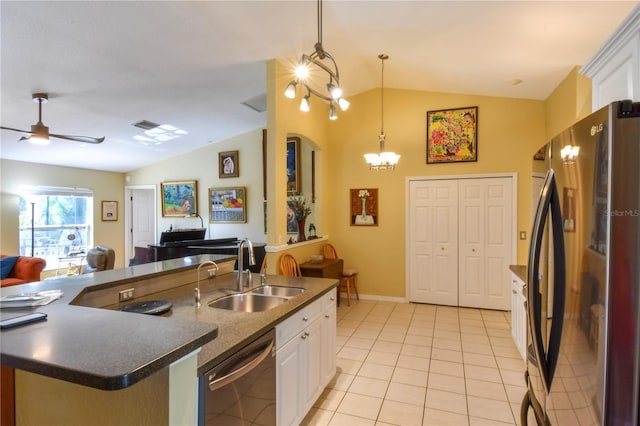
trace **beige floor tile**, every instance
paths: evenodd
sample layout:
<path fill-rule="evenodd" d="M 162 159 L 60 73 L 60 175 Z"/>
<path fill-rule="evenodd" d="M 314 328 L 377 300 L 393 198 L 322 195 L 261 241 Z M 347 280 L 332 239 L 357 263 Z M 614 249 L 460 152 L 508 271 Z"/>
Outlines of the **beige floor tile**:
<path fill-rule="evenodd" d="M 492 347 L 488 344 L 469 342 L 462 342 L 462 348 L 463 352 L 467 352 L 483 354 L 492 355 L 493 353 Z"/>
<path fill-rule="evenodd" d="M 461 414 L 445 411 L 429 408 L 425 408 L 423 418 L 422 426 L 461 426 L 468 425 L 468 416 L 465 414 Z"/>
<path fill-rule="evenodd" d="M 490 336 L 489 338 L 492 346 L 500 346 L 513 347 L 514 345 L 513 339 L 510 337 L 500 337 Z"/>
<path fill-rule="evenodd" d="M 429 371 L 430 363 L 429 359 L 424 358 L 405 355 L 400 354 L 396 366 L 397 367 L 412 369 L 426 372 Z"/>
<path fill-rule="evenodd" d="M 513 425 L 516 423 L 508 422 L 502 422 L 494 420 L 475 417 L 469 416 L 469 425 L 472 426 L 502 426 Z M 535 424 L 535 421 L 534 423 L 531 424 Z"/>
<path fill-rule="evenodd" d="M 487 332 L 485 328 L 481 326 L 480 325 L 479 327 L 477 322 L 472 322 L 474 323 L 469 325 L 467 324 L 461 324 L 460 330 L 462 334 L 487 336 Z"/>
<path fill-rule="evenodd" d="M 390 380 L 392 376 L 394 368 L 393 366 L 388 366 L 384 365 L 364 362 L 357 375 L 361 376 L 379 379 L 384 380 Z"/>
<path fill-rule="evenodd" d="M 452 331 L 448 330 L 439 328 L 438 325 L 436 325 L 433 336 L 435 337 L 433 338 L 440 338 L 452 340 L 460 340 L 461 336 L 460 332 Z"/>
<path fill-rule="evenodd" d="M 497 364 L 493 355 L 478 354 L 474 353 L 466 352 L 463 355 L 463 359 L 465 364 L 475 365 L 487 367 L 497 368 Z"/>
<path fill-rule="evenodd" d="M 337 326 L 336 330 L 336 334 L 339 336 L 345 336 L 349 337 L 356 331 L 356 327 L 345 327 Z"/>
<path fill-rule="evenodd" d="M 408 344 L 403 344 L 400 350 L 400 354 L 403 355 L 419 357 L 425 358 L 429 358 L 431 353 L 431 347 L 427 346 L 414 345 Z"/>
<path fill-rule="evenodd" d="M 344 345 L 346 347 L 351 347 L 361 349 L 370 350 L 376 340 L 372 338 L 371 339 L 352 336 Z"/>
<path fill-rule="evenodd" d="M 375 420 L 362 418 L 362 417 L 353 416 L 341 413 L 335 413 L 329 424 L 331 426 L 375 426 L 376 423 Z"/>
<path fill-rule="evenodd" d="M 433 328 L 414 327 L 410 325 L 407 331 L 407 334 L 410 335 L 425 336 L 432 337 L 434 333 L 434 332 Z"/>
<path fill-rule="evenodd" d="M 521 403 L 528 389 L 524 386 L 508 385 L 504 385 L 507 396 L 509 402 L 514 403 Z"/>
<path fill-rule="evenodd" d="M 378 341 L 383 341 L 399 343 L 403 343 L 405 338 L 405 333 L 401 333 L 389 332 L 381 331 L 377 338 Z"/>
<path fill-rule="evenodd" d="M 418 386 L 395 382 L 392 381 L 389 385 L 385 396 L 385 400 L 390 400 L 423 407 L 425 402 L 426 386 Z"/>
<path fill-rule="evenodd" d="M 450 392 L 462 394 L 466 393 L 465 379 L 463 377 L 459 377 L 432 372 L 431 371 L 429 375 L 427 384 L 428 388 Z"/>
<path fill-rule="evenodd" d="M 330 421 L 334 414 L 334 411 L 327 410 L 316 408 L 315 407 L 310 409 L 309 413 L 306 416 L 301 423 L 301 426 L 323 426 L 328 425 Z"/>
<path fill-rule="evenodd" d="M 463 356 L 462 352 L 454 350 L 445 349 L 433 347 L 431 353 L 431 360 L 439 360 L 459 363 L 463 363 Z"/>
<path fill-rule="evenodd" d="M 338 357 L 358 361 L 364 361 L 369 353 L 369 350 L 355 348 L 344 346 L 338 354 Z"/>
<path fill-rule="evenodd" d="M 390 366 L 395 366 L 397 362 L 399 355 L 397 354 L 386 352 L 370 351 L 366 359 L 366 362 Z"/>
<path fill-rule="evenodd" d="M 348 389 L 355 377 L 355 375 L 339 373 L 337 373 L 329 383 L 327 387 L 332 389 L 346 391 Z"/>
<path fill-rule="evenodd" d="M 525 371 L 526 367 L 522 358 L 516 358 L 500 357 L 496 356 L 495 358 L 499 369 L 503 370 L 520 371 Z"/>
<path fill-rule="evenodd" d="M 489 382 L 498 383 L 502 383 L 500 372 L 497 368 L 493 368 L 473 365 L 464 364 L 464 370 L 465 378 L 470 379 L 474 379 Z"/>
<path fill-rule="evenodd" d="M 373 317 L 369 314 L 366 319 L 358 326 L 358 329 L 365 329 L 375 331 L 381 331 L 386 321 L 386 319 L 379 321 L 381 322 L 372 321 L 372 319 L 377 317 Z"/>
<path fill-rule="evenodd" d="M 391 380 L 393 382 L 417 386 L 426 387 L 428 382 L 428 377 L 429 373 L 426 371 L 422 371 L 400 367 L 396 367 L 393 373 Z"/>
<path fill-rule="evenodd" d="M 387 321 L 384 326 L 384 329 L 388 330 L 389 327 L 402 327 L 406 332 L 406 330 L 409 326 L 411 321 L 410 318 L 398 318 L 390 317 Z"/>
<path fill-rule="evenodd" d="M 359 327 L 361 325 L 361 321 L 357 321 L 348 319 L 342 319 L 337 322 L 337 328 L 351 328 L 355 329 Z"/>
<path fill-rule="evenodd" d="M 385 332 L 387 333 L 390 332 L 402 334 L 406 334 L 409 324 L 404 325 L 396 324 L 390 324 L 388 321 L 383 327 L 380 333 Z"/>
<path fill-rule="evenodd" d="M 400 354 L 401 348 L 402 348 L 402 344 L 398 342 L 392 342 L 377 340 L 374 344 L 372 349 L 376 351 Z"/>
<path fill-rule="evenodd" d="M 474 417 L 498 421 L 508 423 L 514 423 L 514 420 L 509 403 L 505 401 L 500 401 L 491 399 L 475 397 L 476 396 L 467 396 L 467 400 L 470 417 Z"/>
<path fill-rule="evenodd" d="M 425 406 L 430 408 L 462 414 L 467 414 L 467 399 L 466 395 L 438 390 L 436 389 L 428 388 L 425 402 Z"/>
<path fill-rule="evenodd" d="M 522 356 L 515 346 L 515 343 L 510 347 L 504 346 L 493 346 L 493 352 L 496 357 L 502 357 L 515 358 L 520 360 L 524 363 Z"/>
<path fill-rule="evenodd" d="M 512 338 L 511 333 L 511 328 L 488 328 L 486 329 L 486 333 L 490 336 L 495 337 Z"/>
<path fill-rule="evenodd" d="M 325 389 L 317 400 L 313 406 L 319 408 L 326 410 L 335 411 L 339 405 L 346 394 L 346 392 L 332 389 Z"/>
<path fill-rule="evenodd" d="M 461 333 L 461 339 L 463 343 L 479 343 L 489 345 L 490 341 L 489 337 L 486 333 L 484 334 L 475 334 Z"/>
<path fill-rule="evenodd" d="M 455 376 L 460 377 L 464 377 L 464 371 L 463 364 L 453 362 L 437 360 L 431 360 L 430 371 L 442 374 Z"/>
<path fill-rule="evenodd" d="M 380 332 L 376 330 L 363 328 L 362 326 L 361 326 L 354 330 L 350 337 L 375 340 L 379 336 Z"/>
<path fill-rule="evenodd" d="M 347 393 L 342 400 L 336 411 L 340 413 L 375 420 L 377 419 L 383 400 L 382 398 L 378 398 L 352 393 Z"/>
<path fill-rule="evenodd" d="M 503 401 L 507 401 L 508 399 L 503 383 L 498 383 L 488 382 L 467 378 L 466 381 L 466 392 L 468 396 L 474 396 Z"/>
<path fill-rule="evenodd" d="M 353 381 L 351 385 L 348 390 L 348 392 L 380 398 L 384 398 L 390 383 L 388 380 L 384 380 L 369 378 L 370 377 L 357 376 Z"/>
<path fill-rule="evenodd" d="M 380 411 L 379 420 L 383 422 L 390 423 L 394 425 L 400 425 L 413 426 L 422 424 L 423 411 L 423 407 L 395 401 L 385 400 Z"/>
<path fill-rule="evenodd" d="M 406 336 L 403 343 L 405 344 L 425 346 L 431 346 L 432 340 L 431 336 L 426 336 L 411 334 L 409 330 Z"/>
<path fill-rule="evenodd" d="M 502 381 L 505 385 L 525 386 L 526 385 L 524 377 L 524 370 L 519 371 L 500 370 L 500 373 Z"/>
<path fill-rule="evenodd" d="M 413 319 L 411 320 L 410 325 L 411 327 L 420 328 L 432 329 L 434 328 L 435 322 L 431 320 L 421 319 L 418 318 L 414 315 Z"/>
<path fill-rule="evenodd" d="M 434 337 L 431 346 L 434 348 L 438 348 L 451 350 L 462 351 L 462 342 L 458 339 L 452 340 L 438 337 Z"/>
<path fill-rule="evenodd" d="M 346 374 L 355 375 L 357 374 L 362 365 L 362 362 L 336 357 L 336 369 L 338 373 L 342 373 Z"/>

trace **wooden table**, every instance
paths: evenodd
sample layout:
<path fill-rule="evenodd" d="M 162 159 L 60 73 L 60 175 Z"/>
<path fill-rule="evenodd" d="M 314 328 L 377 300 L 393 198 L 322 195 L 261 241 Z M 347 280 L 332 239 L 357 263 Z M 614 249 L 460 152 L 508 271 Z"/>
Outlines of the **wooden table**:
<path fill-rule="evenodd" d="M 343 259 L 325 259 L 321 262 L 315 263 L 308 261 L 300 264 L 300 269 L 303 276 L 324 278 L 335 278 L 339 280 L 341 279 L 343 268 Z M 337 302 L 339 307 L 340 299 L 340 293 L 338 292 Z"/>

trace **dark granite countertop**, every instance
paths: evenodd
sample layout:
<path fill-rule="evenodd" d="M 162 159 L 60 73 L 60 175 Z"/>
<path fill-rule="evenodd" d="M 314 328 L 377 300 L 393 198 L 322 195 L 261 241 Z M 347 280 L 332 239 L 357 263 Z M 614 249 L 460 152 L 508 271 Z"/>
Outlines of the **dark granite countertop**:
<path fill-rule="evenodd" d="M 220 288 L 233 286 L 234 274 L 226 274 L 201 283 L 202 307 L 196 309 L 193 298 L 194 283 L 135 299 L 139 301 L 161 298 L 173 302 L 173 310 L 159 317 L 118 311 L 118 306 L 98 308 L 75 305 L 70 303 L 89 286 L 93 290 L 113 286 L 114 281 L 120 284 L 196 268 L 200 261 L 229 259 L 230 255 L 199 255 L 67 278 L 63 277 L 19 286 L 6 287 L 1 290 L 2 296 L 20 293 L 57 289 L 64 290 L 64 298 L 32 310 L 48 313 L 47 321 L 1 331 L 0 360 L 2 364 L 35 373 L 104 390 L 116 390 L 130 386 L 195 350 L 201 348 L 198 354 L 198 375 L 203 373 L 252 338 L 261 334 L 337 285 L 337 280 L 278 276 L 267 276 L 267 284 L 300 286 L 308 289 L 303 294 L 269 311 L 252 313 L 245 313 L 209 308 L 206 302 L 220 295 Z M 0 313 L 2 319 L 33 311 L 29 309 L 2 309 Z M 253 282 L 259 284 L 259 277 L 255 276 Z"/>
<path fill-rule="evenodd" d="M 527 282 L 527 266 L 525 265 L 509 265 L 509 269 L 525 283 Z"/>

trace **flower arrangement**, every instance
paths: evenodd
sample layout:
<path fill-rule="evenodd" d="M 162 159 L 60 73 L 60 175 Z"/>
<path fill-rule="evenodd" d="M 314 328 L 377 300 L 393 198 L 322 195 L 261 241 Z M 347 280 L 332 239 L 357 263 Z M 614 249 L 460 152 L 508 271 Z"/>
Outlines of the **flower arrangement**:
<path fill-rule="evenodd" d="M 303 195 L 298 196 L 292 196 L 288 197 L 288 203 L 294 214 L 296 220 L 305 220 L 311 213 L 311 208 L 308 202 Z"/>
<path fill-rule="evenodd" d="M 359 190 L 359 195 L 358 193 L 359 198 L 366 198 L 370 195 L 368 190 L 366 189 L 361 189 L 363 190 Z"/>

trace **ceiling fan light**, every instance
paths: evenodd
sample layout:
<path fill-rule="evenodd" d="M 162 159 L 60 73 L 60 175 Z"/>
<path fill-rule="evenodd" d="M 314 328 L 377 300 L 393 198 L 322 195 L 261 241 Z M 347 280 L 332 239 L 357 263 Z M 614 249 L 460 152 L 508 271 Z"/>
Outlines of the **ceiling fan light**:
<path fill-rule="evenodd" d="M 337 102 L 342 111 L 346 111 L 349 108 L 350 104 L 347 100 L 341 97 L 337 100 Z"/>
<path fill-rule="evenodd" d="M 46 135 L 32 135 L 32 136 L 28 138 L 29 142 L 40 146 L 48 145 L 50 142 L 50 138 Z"/>
<path fill-rule="evenodd" d="M 300 111 L 307 112 L 310 110 L 310 105 L 309 96 L 311 95 L 307 95 L 303 97 L 303 98 L 300 105 Z"/>
<path fill-rule="evenodd" d="M 296 84 L 298 84 L 294 81 L 291 81 L 288 85 L 285 91 L 285 95 L 286 97 L 291 99 L 295 98 L 296 94 Z"/>

